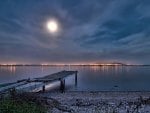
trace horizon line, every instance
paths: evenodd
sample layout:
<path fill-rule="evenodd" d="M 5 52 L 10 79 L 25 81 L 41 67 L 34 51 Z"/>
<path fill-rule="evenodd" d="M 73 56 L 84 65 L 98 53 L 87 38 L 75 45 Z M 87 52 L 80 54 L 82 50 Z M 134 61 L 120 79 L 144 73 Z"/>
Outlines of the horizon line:
<path fill-rule="evenodd" d="M 92 63 L 94 64 L 0 64 L 0 66 L 150 66 L 150 64 L 131 64 L 117 63 L 104 63 L 100 64 L 102 63 L 96 64 Z"/>

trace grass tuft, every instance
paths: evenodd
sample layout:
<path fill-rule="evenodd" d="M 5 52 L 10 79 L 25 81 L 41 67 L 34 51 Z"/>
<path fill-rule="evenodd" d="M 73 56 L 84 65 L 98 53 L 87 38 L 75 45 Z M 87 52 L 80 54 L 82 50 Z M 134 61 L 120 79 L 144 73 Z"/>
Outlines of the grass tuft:
<path fill-rule="evenodd" d="M 45 108 L 41 106 L 36 104 L 37 103 L 31 102 L 27 102 L 23 100 L 18 101 L 10 98 L 4 98 L 0 100 L 0 113 L 46 113 L 46 109 Z"/>

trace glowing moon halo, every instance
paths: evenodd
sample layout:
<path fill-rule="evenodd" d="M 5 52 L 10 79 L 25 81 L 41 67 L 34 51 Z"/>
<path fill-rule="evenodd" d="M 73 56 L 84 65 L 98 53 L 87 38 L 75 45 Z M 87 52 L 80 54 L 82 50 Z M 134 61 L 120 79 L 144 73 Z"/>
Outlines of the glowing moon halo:
<path fill-rule="evenodd" d="M 48 21 L 47 24 L 47 29 L 51 32 L 53 33 L 58 31 L 58 23 L 56 21 L 52 20 L 50 21 Z"/>

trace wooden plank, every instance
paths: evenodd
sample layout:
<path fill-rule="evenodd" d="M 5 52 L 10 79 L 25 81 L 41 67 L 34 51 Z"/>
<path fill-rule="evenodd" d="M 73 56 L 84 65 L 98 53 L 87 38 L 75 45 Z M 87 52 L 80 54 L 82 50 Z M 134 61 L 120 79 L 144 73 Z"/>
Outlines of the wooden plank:
<path fill-rule="evenodd" d="M 3 92 L 5 92 L 13 88 L 20 87 L 18 86 L 24 85 L 28 83 L 27 81 L 24 81 L 14 84 L 4 87 L 0 88 L 0 93 Z"/>
<path fill-rule="evenodd" d="M 19 90 L 31 92 L 39 89 L 42 88 L 42 86 L 45 84 L 41 82 L 37 83 L 39 82 L 33 83 L 35 82 L 31 82 L 29 83 L 18 87 L 15 89 Z"/>
<path fill-rule="evenodd" d="M 0 92 L 4 92 L 15 87 L 18 87 L 18 86 L 24 85 L 24 84 L 27 84 L 27 82 L 29 79 L 22 79 L 22 80 L 18 80 L 17 82 L 9 83 L 7 84 L 5 82 L 4 87 L 2 87 L 0 88 Z M 1 85 L 3 85 L 2 83 Z M 6 85 L 5 84 L 6 84 Z"/>
<path fill-rule="evenodd" d="M 21 79 L 23 80 L 19 80 L 16 82 L 6 83 L 0 84 L 0 89 L 4 87 L 5 87 L 19 83 L 24 81 L 28 81 L 30 79 Z"/>
<path fill-rule="evenodd" d="M 36 78 L 35 79 L 30 81 L 31 82 L 45 82 L 43 81 L 48 82 L 49 82 L 61 79 L 73 74 L 76 74 L 78 72 L 76 71 L 62 71 L 57 73 L 56 73 L 45 76 L 44 77 Z"/>
<path fill-rule="evenodd" d="M 51 82 L 59 80 L 60 79 L 34 79 L 32 80 L 28 81 L 30 82 Z"/>

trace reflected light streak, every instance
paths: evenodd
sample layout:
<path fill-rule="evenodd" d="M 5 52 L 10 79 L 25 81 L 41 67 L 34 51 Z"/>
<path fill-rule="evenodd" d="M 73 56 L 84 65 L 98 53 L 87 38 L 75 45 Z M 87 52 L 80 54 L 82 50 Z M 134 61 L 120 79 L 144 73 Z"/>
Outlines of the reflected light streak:
<path fill-rule="evenodd" d="M 8 70 L 12 73 L 15 73 L 16 71 L 16 66 L 11 66 L 9 68 L 8 66 Z"/>

